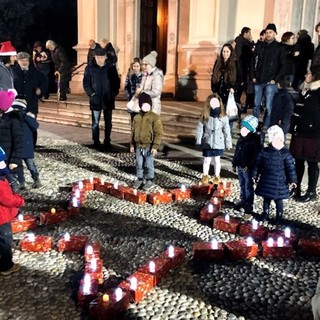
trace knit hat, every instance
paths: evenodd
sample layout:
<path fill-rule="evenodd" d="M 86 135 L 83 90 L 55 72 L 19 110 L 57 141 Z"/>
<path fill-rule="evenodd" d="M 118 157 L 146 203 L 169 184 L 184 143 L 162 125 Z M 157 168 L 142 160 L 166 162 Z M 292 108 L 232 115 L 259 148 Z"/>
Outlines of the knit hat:
<path fill-rule="evenodd" d="M 10 108 L 15 98 L 15 93 L 12 91 L 0 91 L 0 111 L 5 112 Z"/>
<path fill-rule="evenodd" d="M 17 60 L 24 59 L 30 59 L 30 55 L 26 52 L 19 52 L 17 55 Z"/>
<path fill-rule="evenodd" d="M 25 109 L 27 106 L 27 101 L 24 99 L 15 99 L 12 105 L 13 108 L 18 107 L 20 109 Z"/>
<path fill-rule="evenodd" d="M 277 32 L 276 25 L 273 23 L 269 23 L 265 29 L 266 30 L 273 30 L 276 34 Z"/>
<path fill-rule="evenodd" d="M 241 122 L 241 126 L 246 127 L 249 131 L 254 132 L 255 132 L 258 126 L 258 120 L 255 116 L 249 115 L 248 114 Z"/>
<path fill-rule="evenodd" d="M 151 51 L 151 53 L 146 56 L 142 59 L 143 62 L 147 62 L 149 64 L 153 67 L 155 67 L 156 63 L 156 59 L 158 54 L 157 53 L 156 51 Z"/>
<path fill-rule="evenodd" d="M 267 131 L 269 143 L 272 143 L 273 139 L 278 138 L 280 138 L 283 142 L 284 140 L 284 133 L 282 129 L 277 125 L 272 125 Z"/>
<path fill-rule="evenodd" d="M 6 41 L 1 43 L 0 56 L 10 56 L 15 55 L 17 54 L 16 49 L 12 46 L 11 41 Z"/>
<path fill-rule="evenodd" d="M 141 108 L 144 103 L 146 103 L 150 105 L 151 108 L 152 106 L 152 101 L 151 97 L 147 93 L 143 92 L 139 95 L 139 107 Z"/>

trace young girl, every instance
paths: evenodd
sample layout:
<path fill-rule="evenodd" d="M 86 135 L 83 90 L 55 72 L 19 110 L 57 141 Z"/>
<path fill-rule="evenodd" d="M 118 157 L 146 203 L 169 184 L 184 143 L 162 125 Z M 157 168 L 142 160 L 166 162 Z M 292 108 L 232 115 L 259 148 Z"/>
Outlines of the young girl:
<path fill-rule="evenodd" d="M 277 124 L 269 128 L 267 132 L 269 141 L 269 145 L 260 152 L 257 158 L 256 165 L 253 174 L 253 180 L 257 183 L 256 194 L 263 197 L 263 211 L 262 220 L 268 220 L 269 216 L 269 209 L 271 200 L 274 200 L 276 207 L 276 224 L 280 224 L 283 213 L 283 199 L 287 199 L 289 196 L 289 184 L 291 188 L 297 188 L 297 176 L 296 176 L 294 160 L 288 149 L 284 145 L 284 134 L 282 130 Z"/>
<path fill-rule="evenodd" d="M 221 167 L 220 156 L 222 155 L 225 148 L 231 149 L 232 145 L 232 142 L 228 118 L 225 114 L 224 107 L 220 97 L 216 94 L 212 94 L 207 97 L 204 106 L 196 131 L 196 145 L 201 147 L 203 151 L 203 155 L 204 159 L 203 164 L 203 174 L 201 183 L 205 184 L 209 182 L 209 172 L 211 161 L 213 161 L 214 167 L 214 176 L 213 183 L 215 184 L 219 183 Z"/>

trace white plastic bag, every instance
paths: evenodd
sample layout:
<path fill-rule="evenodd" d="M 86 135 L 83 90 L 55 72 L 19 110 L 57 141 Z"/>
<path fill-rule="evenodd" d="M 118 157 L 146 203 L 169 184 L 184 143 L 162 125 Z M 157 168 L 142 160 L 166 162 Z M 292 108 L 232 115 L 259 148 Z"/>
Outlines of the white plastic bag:
<path fill-rule="evenodd" d="M 238 107 L 235 101 L 234 94 L 230 92 L 228 96 L 228 98 L 226 108 L 226 114 L 228 117 L 230 122 L 239 120 L 239 114 Z"/>
<path fill-rule="evenodd" d="M 131 100 L 127 103 L 127 111 L 130 113 L 139 113 L 140 111 L 139 103 L 139 99 L 137 97 L 133 96 Z"/>

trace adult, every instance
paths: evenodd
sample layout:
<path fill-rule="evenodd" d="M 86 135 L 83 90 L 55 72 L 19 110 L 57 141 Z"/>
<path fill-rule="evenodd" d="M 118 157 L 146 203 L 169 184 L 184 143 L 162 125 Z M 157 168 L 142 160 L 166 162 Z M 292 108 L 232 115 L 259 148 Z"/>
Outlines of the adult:
<path fill-rule="evenodd" d="M 43 75 L 44 76 L 43 93 L 44 98 L 47 99 L 49 98 L 49 77 L 51 66 L 52 61 L 51 59 L 51 55 L 47 50 L 43 50 L 45 49 L 40 41 L 36 41 L 33 46 L 33 48 L 32 59 L 35 66 Z"/>
<path fill-rule="evenodd" d="M 111 62 L 115 64 L 117 63 L 117 55 L 115 50 L 112 44 L 109 40 L 105 38 L 101 38 L 100 43 L 100 47 L 105 50 L 107 57 L 109 62 Z"/>
<path fill-rule="evenodd" d="M 58 45 L 52 40 L 48 40 L 46 43 L 46 47 L 51 53 L 51 58 L 54 64 L 55 72 L 55 76 L 56 76 L 61 79 L 60 80 L 60 101 L 66 101 L 67 99 L 67 93 L 69 85 L 69 81 L 71 80 L 71 71 L 70 64 L 69 62 L 65 51 L 64 48 L 59 45 Z"/>
<path fill-rule="evenodd" d="M 253 53 L 253 48 L 254 44 L 252 40 L 251 29 L 248 27 L 243 27 L 240 35 L 235 38 L 235 51 L 236 55 L 241 77 L 238 77 L 239 81 L 236 93 L 236 100 L 239 101 L 243 92 L 245 92 L 246 96 L 246 100 L 244 110 L 246 113 L 247 107 L 253 106 L 253 92 L 248 92 L 247 88 L 250 80 L 249 77 L 249 70 Z"/>
<path fill-rule="evenodd" d="M 292 121 L 292 136 L 290 146 L 290 151 L 295 159 L 298 182 L 296 190 L 292 195 L 299 201 L 306 202 L 317 199 L 316 189 L 319 176 L 319 170 L 318 163 L 320 160 L 320 65 L 317 69 L 313 68 L 314 76 L 310 73 L 307 74 L 304 82 L 301 87 L 301 94 L 298 102 L 295 108 Z M 305 169 L 305 160 L 308 165 L 308 185 L 307 192 L 301 197 L 301 184 Z"/>
<path fill-rule="evenodd" d="M 277 31 L 275 24 L 269 23 L 266 28 L 266 36 L 265 41 L 256 44 L 251 63 L 250 73 L 254 86 L 254 106 L 253 115 L 259 119 L 263 91 L 265 91 L 266 106 L 266 113 L 264 119 L 264 129 L 268 128 L 270 124 L 270 117 L 272 109 L 273 101 L 274 96 L 278 89 L 277 83 L 282 74 L 286 59 L 284 51 L 281 49 L 281 45 L 277 42 L 275 38 Z"/>
<path fill-rule="evenodd" d="M 92 39 L 90 39 L 88 44 L 89 46 L 87 57 L 87 62 L 89 65 L 89 62 L 93 61 L 95 54 L 95 50 L 99 48 L 101 48 L 101 46 Z"/>
<path fill-rule="evenodd" d="M 118 73 L 114 63 L 109 61 L 104 50 L 100 48 L 96 50 L 94 60 L 87 65 L 85 69 L 83 81 L 83 87 L 89 98 L 90 107 L 92 116 L 92 137 L 95 148 L 100 148 L 100 137 L 99 124 L 101 113 L 103 113 L 105 126 L 104 146 L 108 149 L 112 149 L 110 134 L 111 136 L 112 124 L 112 112 L 115 108 L 115 97 L 119 94 L 120 82 Z"/>
<path fill-rule="evenodd" d="M 152 99 L 152 111 L 160 116 L 161 112 L 161 96 L 163 85 L 163 71 L 156 66 L 157 56 L 157 51 L 152 51 L 142 59 L 142 69 L 144 73 L 142 79 L 141 83 L 141 87 L 136 89 L 136 94 L 143 92 L 147 93 Z"/>
<path fill-rule="evenodd" d="M 0 55 L 0 90 L 6 90 L 14 87 L 13 84 L 13 80 L 11 68 L 14 66 L 16 60 L 16 56 L 17 54 L 16 49 L 12 46 L 11 41 L 1 42 Z"/>
<path fill-rule="evenodd" d="M 312 74 L 315 75 L 315 72 L 317 72 L 320 66 L 320 22 L 315 26 L 315 30 L 318 36 L 318 45 L 314 53 L 311 64 L 310 69 Z"/>

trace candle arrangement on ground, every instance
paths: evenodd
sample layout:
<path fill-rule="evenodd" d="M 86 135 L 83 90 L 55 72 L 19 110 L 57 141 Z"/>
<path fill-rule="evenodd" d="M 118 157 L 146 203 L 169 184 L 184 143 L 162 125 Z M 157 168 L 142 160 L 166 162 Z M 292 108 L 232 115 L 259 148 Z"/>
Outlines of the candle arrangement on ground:
<path fill-rule="evenodd" d="M 213 227 L 219 230 L 235 234 L 238 232 L 238 228 L 240 224 L 240 221 L 237 219 L 232 217 L 231 218 L 229 214 L 224 214 L 226 215 L 221 215 L 215 218 L 214 219 L 213 223 Z"/>
<path fill-rule="evenodd" d="M 170 203 L 173 201 L 172 197 L 172 193 L 165 191 L 161 190 L 161 191 L 153 193 L 148 194 L 147 198 L 149 203 L 153 204 L 151 205 L 156 205 L 161 204 Z"/>
<path fill-rule="evenodd" d="M 110 195 L 116 198 L 120 199 L 124 199 L 124 194 L 127 192 L 131 192 L 132 190 L 132 188 L 130 187 L 126 187 L 121 185 L 117 182 L 116 182 L 110 187 L 109 191 Z"/>
<path fill-rule="evenodd" d="M 57 247 L 59 252 L 70 251 L 83 251 L 88 240 L 88 236 L 82 235 L 70 235 L 69 233 L 65 233 L 58 241 Z"/>
<path fill-rule="evenodd" d="M 239 235 L 246 237 L 251 236 L 253 239 L 258 240 L 264 240 L 267 238 L 269 229 L 260 224 L 259 223 L 259 222 L 254 219 L 251 222 L 241 223 L 239 229 Z"/>
<path fill-rule="evenodd" d="M 248 237 L 247 239 L 238 240 L 226 242 L 225 245 L 227 252 L 228 256 L 233 260 L 246 259 L 250 258 L 255 257 L 258 255 L 258 244 L 254 242 L 253 238 L 252 237 Z"/>
<path fill-rule="evenodd" d="M 61 209 L 52 208 L 50 211 L 42 212 L 40 214 L 40 224 L 47 225 L 53 224 L 60 223 L 64 221 L 68 218 L 68 214 L 67 210 Z"/>
<path fill-rule="evenodd" d="M 147 200 L 147 196 L 146 193 L 140 191 L 136 189 L 132 189 L 127 192 L 125 192 L 124 197 L 125 200 L 132 202 L 136 204 L 145 204 Z"/>
<path fill-rule="evenodd" d="M 172 194 L 173 201 L 179 201 L 183 200 L 190 199 L 191 195 L 191 190 L 184 185 L 180 185 L 182 186 L 180 188 L 172 189 L 170 191 Z"/>
<path fill-rule="evenodd" d="M 262 241 L 262 255 L 263 257 L 284 258 L 291 258 L 293 255 L 293 248 L 290 242 L 290 241 L 287 240 L 280 236 L 275 241 L 273 238 L 269 237 L 267 241 Z"/>
<path fill-rule="evenodd" d="M 213 185 L 211 184 L 205 184 L 203 185 L 192 185 L 190 188 L 192 198 L 193 197 L 204 197 L 209 195 L 210 194 L 213 187 Z"/>
<path fill-rule="evenodd" d="M 17 233 L 27 231 L 33 229 L 37 227 L 37 222 L 36 217 L 30 214 L 23 214 L 19 213 L 17 217 L 13 219 L 11 223 L 12 233 Z"/>
<path fill-rule="evenodd" d="M 212 261 L 221 260 L 225 257 L 224 252 L 224 244 L 220 242 L 219 242 L 215 239 L 214 239 L 209 242 L 196 242 L 192 244 L 193 258 L 195 259 Z"/>
<path fill-rule="evenodd" d="M 212 201 L 208 201 L 200 211 L 199 217 L 201 221 L 206 222 L 210 222 L 219 215 L 221 207 L 221 202 L 217 199 L 219 198 L 213 198 L 216 200 Z"/>
<path fill-rule="evenodd" d="M 38 252 L 44 252 L 48 251 L 52 249 L 52 237 L 48 236 L 40 235 L 36 235 L 33 233 L 28 233 L 28 234 L 24 236 L 24 238 L 20 241 L 20 245 L 21 251 Z"/>

